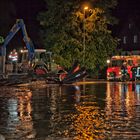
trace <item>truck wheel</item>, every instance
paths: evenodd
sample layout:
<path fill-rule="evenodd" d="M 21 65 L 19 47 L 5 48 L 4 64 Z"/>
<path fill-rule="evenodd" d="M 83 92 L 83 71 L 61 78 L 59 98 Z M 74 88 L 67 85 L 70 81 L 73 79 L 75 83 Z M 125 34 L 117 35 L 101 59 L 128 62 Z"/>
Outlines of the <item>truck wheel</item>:
<path fill-rule="evenodd" d="M 130 75 L 128 73 L 126 76 L 126 81 L 129 81 L 130 79 Z"/>
<path fill-rule="evenodd" d="M 130 75 L 128 74 L 124 75 L 123 75 L 121 79 L 121 81 L 125 82 L 123 81 L 129 81 L 130 79 Z"/>
<path fill-rule="evenodd" d="M 114 72 L 112 73 L 113 79 L 113 81 L 116 81 L 116 73 Z"/>
<path fill-rule="evenodd" d="M 48 73 L 48 70 L 43 66 L 36 66 L 34 70 L 35 74 L 38 75 L 44 75 Z"/>

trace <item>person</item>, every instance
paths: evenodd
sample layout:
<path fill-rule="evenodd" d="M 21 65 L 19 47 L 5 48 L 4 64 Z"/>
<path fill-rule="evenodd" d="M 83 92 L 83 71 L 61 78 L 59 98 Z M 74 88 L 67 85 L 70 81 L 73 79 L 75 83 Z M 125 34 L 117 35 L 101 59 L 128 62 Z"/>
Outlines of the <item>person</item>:
<path fill-rule="evenodd" d="M 17 49 L 13 49 L 10 53 L 9 55 L 9 59 L 10 61 L 13 65 L 13 72 L 16 72 L 17 63 L 18 59 L 18 54 L 16 50 Z"/>
<path fill-rule="evenodd" d="M 132 69 L 131 67 L 132 77 L 132 81 L 135 81 L 136 79 L 137 72 L 137 68 L 138 66 L 133 64 Z"/>
<path fill-rule="evenodd" d="M 123 81 L 126 80 L 127 76 L 127 61 L 124 61 L 122 66 L 121 69 L 122 75 L 122 79 Z"/>

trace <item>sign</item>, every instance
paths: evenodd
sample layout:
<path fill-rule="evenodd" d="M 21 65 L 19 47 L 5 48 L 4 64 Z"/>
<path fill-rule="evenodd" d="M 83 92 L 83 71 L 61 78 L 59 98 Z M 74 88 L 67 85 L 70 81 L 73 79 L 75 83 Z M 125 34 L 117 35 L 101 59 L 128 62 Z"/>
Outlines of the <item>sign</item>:
<path fill-rule="evenodd" d="M 1 45 L 4 41 L 4 39 L 1 35 L 0 37 L 0 43 Z"/>

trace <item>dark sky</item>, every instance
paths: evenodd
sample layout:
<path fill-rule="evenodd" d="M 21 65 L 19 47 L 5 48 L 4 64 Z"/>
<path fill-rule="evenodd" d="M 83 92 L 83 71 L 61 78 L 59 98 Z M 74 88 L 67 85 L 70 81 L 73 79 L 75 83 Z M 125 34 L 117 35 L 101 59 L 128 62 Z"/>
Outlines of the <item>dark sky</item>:
<path fill-rule="evenodd" d="M 117 26 L 114 27 L 116 28 L 112 28 L 115 30 L 113 30 L 115 35 L 117 35 L 121 32 L 122 28 L 123 28 L 130 18 L 135 19 L 137 18 L 140 23 L 140 0 L 118 0 L 118 4 L 114 11 L 113 10 L 113 15 L 118 18 L 119 22 Z"/>
<path fill-rule="evenodd" d="M 45 10 L 46 6 L 45 8 L 46 5 L 44 1 L 45 0 L 11 0 L 13 1 L 16 9 L 16 17 L 12 17 L 15 18 L 23 18 L 25 23 L 27 27 L 27 30 L 29 35 L 35 43 L 37 45 L 41 44 L 40 43 L 38 37 L 39 39 L 39 23 L 36 19 L 37 16 L 39 12 Z M 134 17 L 138 16 L 139 19 L 140 17 L 140 0 L 118 0 L 118 5 L 114 11 L 113 10 L 113 15 L 114 15 L 120 20 L 118 28 L 119 27 L 121 27 L 121 25 L 125 22 L 126 22 L 129 17 Z M 117 30 L 115 29 L 114 31 L 117 31 L 118 29 Z"/>
<path fill-rule="evenodd" d="M 118 6 L 116 8 L 115 13 L 120 20 L 125 20 L 131 16 L 134 16 L 139 15 L 140 17 L 140 0 L 118 0 Z"/>
<path fill-rule="evenodd" d="M 37 20 L 37 16 L 39 12 L 45 10 L 45 4 L 43 0 L 21 0 L 23 1 L 19 0 L 14 0 L 15 5 L 16 9 L 17 18 L 21 18 L 25 20 L 24 21 L 27 27 L 28 31 L 28 33 L 38 45 L 37 39 L 39 38 L 39 30 L 38 25 L 39 27 L 39 22 Z"/>
<path fill-rule="evenodd" d="M 39 11 L 41 11 L 45 9 L 45 2 L 42 0 L 21 0 L 23 1 L 19 0 L 14 0 L 14 2 L 16 6 L 17 11 L 17 15 L 20 19 L 21 17 L 24 18 L 26 20 L 30 20 L 32 22 L 34 20 L 36 20 L 36 17 Z"/>
<path fill-rule="evenodd" d="M 42 0 L 22 0 L 24 1 L 18 0 L 14 0 L 16 6 L 17 16 L 20 18 L 22 18 L 27 22 L 28 26 L 34 26 L 30 28 L 35 28 L 37 24 L 38 24 L 36 20 L 36 15 L 37 17 L 38 12 L 45 9 L 45 2 Z M 123 24 L 129 17 L 133 17 L 137 16 L 140 17 L 140 0 L 118 0 L 118 5 L 114 11 L 113 12 L 116 17 L 120 20 L 119 24 Z M 36 31 L 35 29 L 32 30 Z"/>
<path fill-rule="evenodd" d="M 13 0 L 17 8 L 17 14 L 21 16 L 25 16 L 23 17 L 27 18 L 29 17 L 25 17 L 26 15 L 33 19 L 34 17 L 35 19 L 35 17 L 39 11 L 45 9 L 45 4 L 44 0 L 22 0 L 24 1 L 18 0 Z M 115 11 L 118 16 L 121 17 L 127 17 L 129 15 L 140 14 L 140 0 L 118 0 L 118 6 L 117 6 Z"/>
<path fill-rule="evenodd" d="M 46 5 L 44 1 L 45 0 L 13 0 L 14 4 L 15 4 L 16 10 L 17 18 L 23 18 L 28 27 L 29 25 L 30 27 L 28 28 L 33 28 L 31 33 L 35 36 L 35 32 L 38 32 L 38 28 L 35 27 L 37 27 L 39 23 L 37 22 L 36 17 L 38 15 L 39 11 L 43 11 L 46 7 L 45 7 Z M 118 0 L 118 5 L 114 11 L 113 12 L 114 15 L 120 20 L 120 24 L 121 24 L 125 21 L 131 16 L 132 17 L 139 16 L 140 18 L 140 0 Z"/>
<path fill-rule="evenodd" d="M 17 8 L 17 14 L 21 17 L 23 17 L 29 20 L 34 20 L 39 11 L 45 9 L 45 2 L 42 0 L 22 0 L 24 1 L 18 0 L 14 0 L 15 4 Z M 118 17 L 123 20 L 123 19 L 128 17 L 128 16 L 132 15 L 132 16 L 137 14 L 137 15 L 139 14 L 140 16 L 140 0 L 118 0 L 118 6 L 116 8 L 115 12 Z"/>

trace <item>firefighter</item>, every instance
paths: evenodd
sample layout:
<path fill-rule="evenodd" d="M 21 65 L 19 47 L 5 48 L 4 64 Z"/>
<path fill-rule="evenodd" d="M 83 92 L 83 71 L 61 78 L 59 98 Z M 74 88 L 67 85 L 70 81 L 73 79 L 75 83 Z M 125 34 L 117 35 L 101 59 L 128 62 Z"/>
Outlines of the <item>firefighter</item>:
<path fill-rule="evenodd" d="M 16 72 L 17 68 L 16 70 L 18 58 L 18 54 L 16 50 L 17 49 L 13 49 L 10 53 L 9 55 L 9 59 L 10 61 L 13 65 L 13 72 Z"/>
<path fill-rule="evenodd" d="M 122 67 L 121 66 L 122 77 L 122 81 L 125 81 L 127 78 L 127 73 L 128 75 L 127 68 L 127 63 L 128 62 L 124 61 Z"/>
<path fill-rule="evenodd" d="M 137 70 L 137 66 L 135 65 L 133 65 L 132 69 L 131 67 L 132 75 L 132 81 L 135 81 L 136 79 Z"/>

